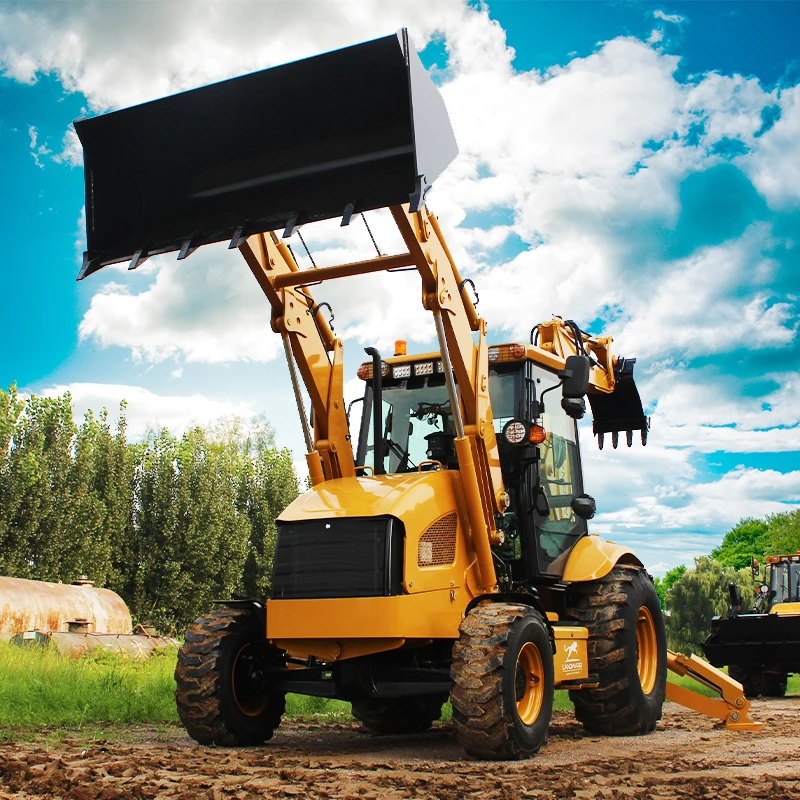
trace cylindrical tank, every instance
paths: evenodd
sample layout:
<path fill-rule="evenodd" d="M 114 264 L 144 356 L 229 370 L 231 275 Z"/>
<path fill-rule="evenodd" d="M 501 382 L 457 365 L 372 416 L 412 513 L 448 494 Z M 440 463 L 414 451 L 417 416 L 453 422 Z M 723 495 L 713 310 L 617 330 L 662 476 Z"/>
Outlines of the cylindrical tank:
<path fill-rule="evenodd" d="M 118 655 L 124 655 L 135 660 L 147 659 L 159 651 L 169 648 L 177 649 L 181 646 L 178 641 L 169 637 L 137 633 L 126 635 L 116 635 L 100 633 L 54 632 L 45 633 L 37 631 L 29 631 L 14 637 L 12 642 L 20 647 L 29 644 L 49 645 L 62 655 L 77 657 L 100 648 Z"/>
<path fill-rule="evenodd" d="M 85 619 L 88 631 L 113 634 L 130 634 L 132 626 L 130 612 L 120 596 L 109 590 L 95 587 L 88 581 L 79 581 L 72 585 L 5 577 L 0 577 L 0 640 L 7 640 L 26 631 L 38 630 L 44 632 L 69 631 L 69 623 Z"/>

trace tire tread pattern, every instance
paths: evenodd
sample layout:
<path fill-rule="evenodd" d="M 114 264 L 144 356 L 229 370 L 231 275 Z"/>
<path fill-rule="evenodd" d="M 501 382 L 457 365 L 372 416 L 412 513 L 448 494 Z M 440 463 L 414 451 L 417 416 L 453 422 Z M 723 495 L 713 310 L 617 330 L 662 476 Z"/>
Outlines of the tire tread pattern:
<path fill-rule="evenodd" d="M 232 635 L 237 627 L 247 623 L 250 612 L 245 609 L 221 608 L 197 619 L 186 630 L 185 644 L 180 648 L 175 672 L 177 709 L 182 723 L 189 735 L 200 744 L 214 744 L 223 746 L 258 745 L 270 738 L 279 724 L 285 708 L 285 696 L 276 694 L 259 720 L 259 731 L 246 730 L 235 722 L 227 712 L 221 696 L 222 684 L 223 643 L 226 636 Z"/>
<path fill-rule="evenodd" d="M 467 753 L 475 758 L 492 759 L 517 759 L 529 757 L 539 750 L 523 750 L 508 733 L 512 720 L 504 710 L 503 699 L 504 662 L 510 630 L 514 622 L 531 612 L 530 607 L 522 604 L 498 603 L 484 603 L 473 609 L 461 623 L 461 634 L 453 649 L 453 661 L 451 670 L 454 686 L 451 693 L 452 717 L 458 740 Z"/>
<path fill-rule="evenodd" d="M 569 696 L 574 705 L 576 717 L 588 732 L 605 735 L 643 735 L 653 731 L 662 715 L 666 675 L 666 649 L 663 641 L 658 645 L 665 650 L 659 656 L 663 661 L 653 692 L 656 701 L 643 714 L 641 689 L 636 669 L 635 652 L 630 645 L 631 621 L 624 618 L 631 597 L 649 580 L 641 567 L 618 565 L 605 577 L 587 584 L 575 584 L 572 588 L 574 600 L 567 617 L 589 629 L 588 649 L 589 673 L 599 677 L 599 688 L 570 691 Z M 664 629 L 660 618 L 654 621 Z"/>

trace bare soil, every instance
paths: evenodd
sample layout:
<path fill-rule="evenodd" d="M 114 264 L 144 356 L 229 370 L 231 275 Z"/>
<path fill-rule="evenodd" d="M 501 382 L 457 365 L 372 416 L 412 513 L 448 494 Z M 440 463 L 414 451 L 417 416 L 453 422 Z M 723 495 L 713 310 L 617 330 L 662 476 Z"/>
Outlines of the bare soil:
<path fill-rule="evenodd" d="M 668 703 L 657 732 L 646 737 L 598 737 L 587 735 L 569 712 L 555 712 L 548 743 L 533 761 L 491 762 L 470 760 L 460 750 L 448 722 L 421 736 L 375 736 L 363 732 L 356 723 L 285 723 L 272 741 L 262 748 L 223 749 L 198 746 L 176 728 L 167 731 L 138 727 L 108 730 L 105 741 L 86 742 L 73 737 L 51 745 L 43 732 L 41 742 L 0 743 L 0 798 L 75 798 L 79 800 L 117 800 L 121 798 L 166 798 L 182 800 L 236 798 L 362 798 L 366 800 L 397 800 L 401 798 L 471 798 L 513 800 L 524 798 L 684 798 L 716 800 L 726 798 L 800 798 L 800 697 L 753 702 L 753 717 L 766 724 L 761 732 L 734 732 L 716 728 L 712 721 Z"/>

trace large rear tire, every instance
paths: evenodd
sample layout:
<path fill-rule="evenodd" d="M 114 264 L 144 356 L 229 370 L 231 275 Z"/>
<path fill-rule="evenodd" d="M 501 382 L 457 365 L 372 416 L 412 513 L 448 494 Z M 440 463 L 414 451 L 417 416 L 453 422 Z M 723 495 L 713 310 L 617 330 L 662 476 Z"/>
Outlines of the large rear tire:
<path fill-rule="evenodd" d="M 451 673 L 454 683 L 451 696 L 454 726 L 458 740 L 469 755 L 483 759 L 522 759 L 534 755 L 545 742 L 551 717 L 554 692 L 554 675 L 552 645 L 545 622 L 539 613 L 524 604 L 485 603 L 473 609 L 461 623 L 459 640 L 454 646 Z"/>
<path fill-rule="evenodd" d="M 728 673 L 731 678 L 737 681 L 742 685 L 744 694 L 748 698 L 754 698 L 759 695 L 761 686 L 761 669 L 736 665 L 730 665 L 728 669 Z"/>
<path fill-rule="evenodd" d="M 788 674 L 776 672 L 764 672 L 761 677 L 760 692 L 765 697 L 781 697 L 785 696 L 788 680 Z"/>
<path fill-rule="evenodd" d="M 352 702 L 352 713 L 369 731 L 379 734 L 411 734 L 424 733 L 432 727 L 433 723 L 441 718 L 442 707 L 448 696 L 431 695 L 417 697 L 361 700 Z"/>
<path fill-rule="evenodd" d="M 640 735 L 652 732 L 661 716 L 666 690 L 667 659 L 666 636 L 660 603 L 652 582 L 642 568 L 630 566 L 616 566 L 605 578 L 585 584 L 573 584 L 570 588 L 570 605 L 568 616 L 578 624 L 586 626 L 589 632 L 588 645 L 589 673 L 598 677 L 598 688 L 570 691 L 570 698 L 574 704 L 576 717 L 588 732 L 605 735 Z"/>
<path fill-rule="evenodd" d="M 272 691 L 265 687 L 264 666 L 281 663 L 281 652 L 266 642 L 260 617 L 248 610 L 224 608 L 199 618 L 187 628 L 184 645 L 179 651 L 175 674 L 177 706 L 180 718 L 189 735 L 199 743 L 229 746 L 258 745 L 271 738 L 285 710 L 285 693 Z"/>

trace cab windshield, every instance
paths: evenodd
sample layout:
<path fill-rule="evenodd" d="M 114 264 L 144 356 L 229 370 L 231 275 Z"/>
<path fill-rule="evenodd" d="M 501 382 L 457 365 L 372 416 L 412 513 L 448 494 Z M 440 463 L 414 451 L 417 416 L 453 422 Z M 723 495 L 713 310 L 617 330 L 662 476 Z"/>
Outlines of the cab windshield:
<path fill-rule="evenodd" d="M 456 433 L 448 394 L 443 373 L 384 382 L 382 390 L 384 455 L 383 466 L 387 474 L 414 472 L 437 461 L 447 468 L 457 468 L 454 441 Z M 520 397 L 522 370 L 501 373 L 491 370 L 490 391 L 495 430 L 499 432 L 507 420 L 515 416 L 515 398 Z M 357 460 L 360 465 L 374 466 L 374 435 L 372 421 L 372 390 L 368 384 L 365 398 Z"/>

